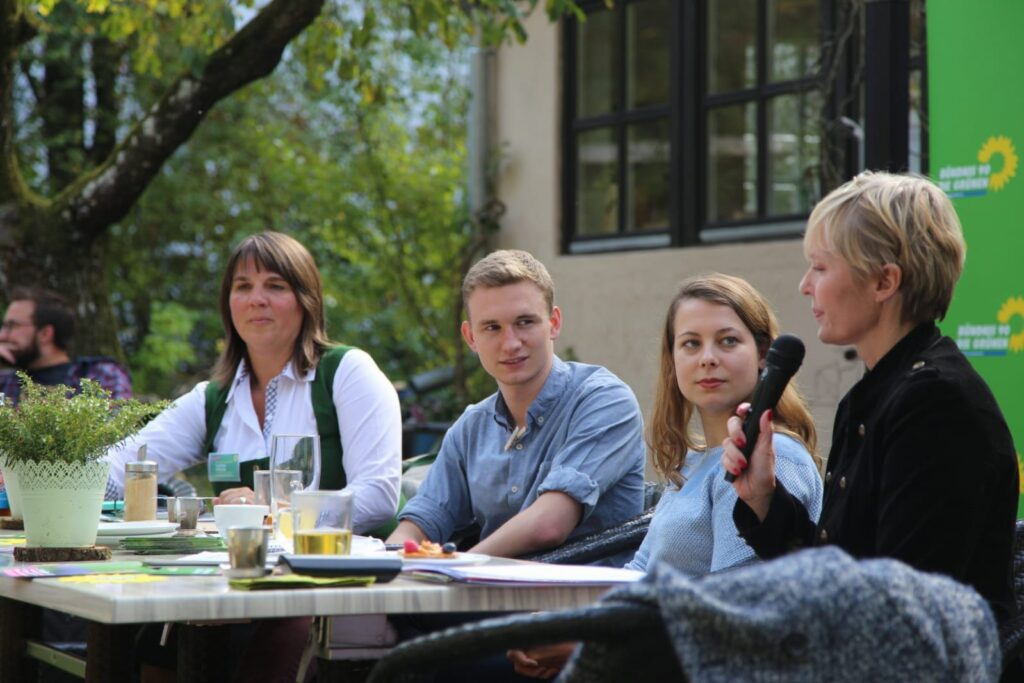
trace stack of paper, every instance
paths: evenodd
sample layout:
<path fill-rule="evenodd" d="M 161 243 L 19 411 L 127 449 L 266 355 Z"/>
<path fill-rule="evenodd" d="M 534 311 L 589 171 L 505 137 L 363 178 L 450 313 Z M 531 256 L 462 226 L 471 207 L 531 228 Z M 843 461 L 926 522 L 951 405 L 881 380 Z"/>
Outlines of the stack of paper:
<path fill-rule="evenodd" d="M 414 576 L 425 574 L 432 576 L 443 575 L 455 581 L 479 584 L 506 585 L 611 585 L 636 581 L 644 576 L 644 572 L 608 567 L 525 563 L 473 566 L 418 565 L 414 562 L 406 562 L 402 571 Z"/>

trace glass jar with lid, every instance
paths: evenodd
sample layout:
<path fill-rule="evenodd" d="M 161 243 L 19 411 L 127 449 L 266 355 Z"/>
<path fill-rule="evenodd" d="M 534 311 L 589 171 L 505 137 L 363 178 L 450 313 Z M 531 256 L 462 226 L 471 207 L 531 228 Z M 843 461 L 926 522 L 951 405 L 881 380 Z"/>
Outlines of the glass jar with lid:
<path fill-rule="evenodd" d="M 125 464 L 124 492 L 124 521 L 147 521 L 156 519 L 157 499 L 157 463 L 153 461 L 139 460 Z"/>

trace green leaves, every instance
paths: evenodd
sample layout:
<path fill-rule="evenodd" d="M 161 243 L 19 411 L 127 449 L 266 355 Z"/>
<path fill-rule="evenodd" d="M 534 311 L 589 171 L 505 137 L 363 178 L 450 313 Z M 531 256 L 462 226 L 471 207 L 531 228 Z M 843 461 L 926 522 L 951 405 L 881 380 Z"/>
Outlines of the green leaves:
<path fill-rule="evenodd" d="M 174 383 L 167 381 L 183 368 L 196 362 L 196 351 L 189 337 L 201 314 L 175 302 L 157 301 L 152 304 L 149 331 L 139 349 L 132 359 L 133 380 L 136 385 L 161 395 L 172 393 L 175 388 Z"/>
<path fill-rule="evenodd" d="M 133 399 L 115 400 L 97 383 L 87 379 L 82 381 L 80 394 L 69 396 L 71 389 L 62 385 L 52 386 L 36 385 L 25 373 L 19 372 L 18 376 L 23 385 L 19 404 L 16 408 L 7 404 L 0 406 L 0 450 L 10 461 L 90 462 L 98 460 L 110 446 L 117 443 L 133 433 L 166 406 L 165 402 L 145 404 Z"/>
<path fill-rule="evenodd" d="M 369 350 L 392 378 L 463 361 L 458 333 L 460 280 L 465 267 L 482 245 L 480 236 L 497 225 L 471 216 L 466 195 L 468 156 L 466 136 L 470 49 L 526 40 L 525 22 L 533 11 L 545 11 L 551 19 L 580 12 L 573 0 L 407 0 L 327 0 L 319 18 L 290 44 L 273 75 L 217 103 L 191 138 L 168 160 L 131 213 L 99 239 L 96 247 L 120 327 L 116 335 L 129 357 L 137 391 L 173 395 L 207 375 L 224 334 L 217 308 L 217 287 L 226 255 L 242 236 L 269 228 L 293 234 L 310 248 L 324 275 L 330 335 Z M 12 125 L 24 176 L 33 190 L 47 197 L 65 185 L 52 170 L 59 150 L 72 177 L 95 165 L 109 149 L 99 141 L 124 135 L 183 73 L 199 73 L 209 56 L 269 3 L 250 0 L 18 0 L 39 16 L 40 35 L 17 53 L 22 62 L 14 98 L 19 116 Z M 72 92 L 95 90 L 95 98 L 76 119 L 62 102 L 54 102 L 54 116 L 42 116 L 29 84 L 39 85 L 50 64 L 73 68 Z M 83 131 L 97 131 L 90 143 Z"/>

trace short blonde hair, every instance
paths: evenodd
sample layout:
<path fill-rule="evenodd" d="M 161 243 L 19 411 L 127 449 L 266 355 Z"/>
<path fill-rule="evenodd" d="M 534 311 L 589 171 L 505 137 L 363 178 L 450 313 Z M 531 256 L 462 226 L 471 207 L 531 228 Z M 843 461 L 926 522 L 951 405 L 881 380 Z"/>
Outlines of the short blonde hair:
<path fill-rule="evenodd" d="M 902 320 L 915 323 L 943 319 L 950 305 L 955 285 L 962 273 L 966 250 L 960 222 L 951 202 L 944 192 L 929 180 L 919 176 L 866 171 L 862 173 L 829 194 L 818 203 L 810 215 L 804 242 L 805 251 L 818 244 L 844 259 L 859 277 L 877 275 L 885 265 L 894 264 L 901 268 Z"/>
<path fill-rule="evenodd" d="M 499 250 L 491 253 L 473 265 L 465 276 L 462 286 L 463 304 L 467 306 L 470 295 L 477 287 L 494 288 L 524 282 L 531 282 L 539 288 L 545 300 L 549 313 L 553 310 L 554 300 L 554 288 L 553 281 L 545 266 L 528 252 L 520 250 Z"/>

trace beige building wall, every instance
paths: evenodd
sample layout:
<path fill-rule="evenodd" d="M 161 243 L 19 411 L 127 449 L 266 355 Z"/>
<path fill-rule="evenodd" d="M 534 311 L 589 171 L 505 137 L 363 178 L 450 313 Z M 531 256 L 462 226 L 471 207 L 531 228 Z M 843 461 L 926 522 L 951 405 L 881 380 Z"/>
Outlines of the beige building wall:
<path fill-rule="evenodd" d="M 505 47 L 498 52 L 494 69 L 493 140 L 503 146 L 504 161 L 500 171 L 498 195 L 509 207 L 498 238 L 500 247 L 527 249 L 547 265 L 556 283 L 556 300 L 564 314 L 563 332 L 555 348 L 563 355 L 570 349 L 582 361 L 605 365 L 633 388 L 646 415 L 650 415 L 658 363 L 659 339 L 667 305 L 679 280 L 694 274 L 720 271 L 745 277 L 773 302 L 783 330 L 801 337 L 807 345 L 807 358 L 797 377 L 810 402 L 819 430 L 820 453 L 827 455 L 836 403 L 863 372 L 861 362 L 844 358 L 845 349 L 818 343 L 809 300 L 799 294 L 796 287 L 806 267 L 799 238 L 762 242 L 582 255 L 562 255 L 559 246 L 561 188 L 560 83 L 560 31 L 537 11 L 528 23 L 529 39 L 525 46 Z"/>

